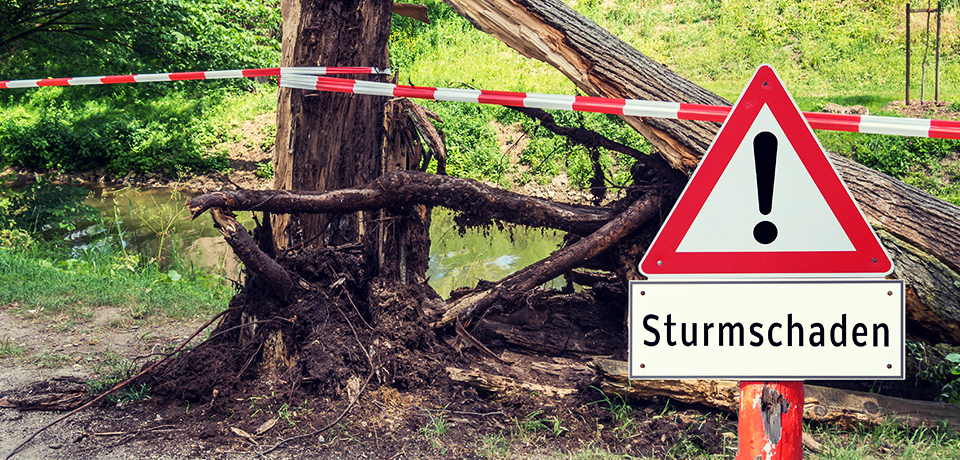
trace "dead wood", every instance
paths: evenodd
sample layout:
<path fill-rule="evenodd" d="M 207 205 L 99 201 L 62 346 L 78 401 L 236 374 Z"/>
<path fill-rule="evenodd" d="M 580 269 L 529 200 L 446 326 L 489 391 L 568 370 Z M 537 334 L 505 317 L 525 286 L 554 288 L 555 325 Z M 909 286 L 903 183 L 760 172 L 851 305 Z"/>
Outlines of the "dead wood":
<path fill-rule="evenodd" d="M 238 223 L 232 215 L 217 208 L 211 211 L 216 227 L 244 265 L 264 280 L 274 291 L 277 297 L 288 303 L 296 302 L 298 289 L 287 272 L 274 260 L 261 251 L 244 227 Z"/>
<path fill-rule="evenodd" d="M 485 310 L 498 301 L 512 302 L 535 287 L 560 275 L 595 257 L 613 246 L 621 240 L 657 215 L 660 210 L 660 196 L 647 195 L 635 202 L 623 212 L 595 232 L 575 243 L 555 252 L 548 257 L 510 275 L 489 288 L 466 295 L 455 300 L 434 327 L 444 327 L 450 325 L 456 319 L 465 320 Z"/>
<path fill-rule="evenodd" d="M 495 37 L 525 56 L 540 60 L 556 67 L 588 95 L 730 106 L 728 101 L 670 71 L 583 16 L 559 0 L 444 0 L 479 29 Z M 957 294 L 960 268 L 960 209 L 911 186 L 832 153 L 831 160 L 871 224 L 880 227 L 891 236 L 882 242 L 893 258 L 897 277 L 905 280 L 912 299 L 908 304 L 908 333 L 934 341 L 960 342 L 960 298 Z M 719 127 L 716 123 L 629 117 L 623 119 L 641 133 L 676 168 L 691 171 L 712 142 Z M 952 271 L 928 283 L 928 274 L 936 274 L 944 266 Z"/>
<path fill-rule="evenodd" d="M 238 190 L 208 193 L 191 199 L 187 204 L 194 218 L 212 207 L 233 210 L 261 211 L 273 213 L 339 213 L 395 207 L 415 203 L 463 211 L 483 219 L 494 219 L 523 225 L 558 229 L 579 234 L 590 234 L 614 217 L 614 211 L 608 208 L 560 203 L 510 192 L 486 185 L 475 180 L 430 174 L 413 171 L 394 171 L 387 173 L 367 185 L 326 192 Z"/>
<path fill-rule="evenodd" d="M 38 395 L 32 395 L 19 399 L 14 399 L 8 398 L 0 399 L 0 407 L 5 408 L 14 408 L 21 411 L 28 411 L 32 410 L 43 411 L 57 411 L 72 410 L 84 404 L 89 399 L 89 392 L 84 388 L 77 390 L 57 393 L 53 393 Z"/>
<path fill-rule="evenodd" d="M 535 392 L 543 395 L 561 397 L 577 393 L 579 390 L 575 388 L 567 388 L 523 381 L 510 377 L 487 373 L 477 370 L 466 370 L 448 366 L 446 369 L 451 380 L 469 385 L 487 392 L 503 394 L 523 392 Z"/>
<path fill-rule="evenodd" d="M 960 430 L 960 406 L 953 404 L 911 400 L 857 391 L 832 388 L 814 385 L 805 385 L 805 398 L 804 419 L 830 424 L 849 431 L 863 425 L 871 426 L 891 421 L 904 423 L 911 427 L 936 427 L 946 421 L 954 430 Z M 605 375 L 600 388 L 606 393 L 632 398 L 648 398 L 652 396 L 661 396 L 687 403 L 695 403 L 730 412 L 738 412 L 739 382 L 730 380 L 627 380 L 627 362 L 605 359 L 595 361 L 596 367 Z"/>
<path fill-rule="evenodd" d="M 428 13 L 428 9 L 426 5 L 411 3 L 404 3 L 396 2 L 392 4 L 392 12 L 401 16 L 408 17 L 430 25 L 430 21 Z"/>

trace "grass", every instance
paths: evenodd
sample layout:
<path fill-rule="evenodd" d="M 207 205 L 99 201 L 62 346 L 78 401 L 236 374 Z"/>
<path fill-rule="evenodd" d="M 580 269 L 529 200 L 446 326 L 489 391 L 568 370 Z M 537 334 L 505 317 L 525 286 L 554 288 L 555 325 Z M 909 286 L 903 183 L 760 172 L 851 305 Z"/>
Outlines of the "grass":
<path fill-rule="evenodd" d="M 18 304 L 17 312 L 34 316 L 58 315 L 74 319 L 88 318 L 97 307 L 119 307 L 131 323 L 149 320 L 154 317 L 166 317 L 183 320 L 209 316 L 225 307 L 232 293 L 216 276 L 193 272 L 174 280 L 155 266 L 141 264 L 137 256 L 118 253 L 93 252 L 74 259 L 60 251 L 25 251 L 0 247 L 0 304 Z"/>
<path fill-rule="evenodd" d="M 26 348 L 16 343 L 7 336 L 2 337 L 4 338 L 0 338 L 0 359 L 11 357 L 21 357 L 26 350 Z"/>
<path fill-rule="evenodd" d="M 865 427 L 849 433 L 837 431 L 834 427 L 817 425 L 805 427 L 823 446 L 822 452 L 811 455 L 812 459 L 838 460 L 849 459 L 884 459 L 888 458 L 907 459 L 951 459 L 960 458 L 960 442 L 956 430 L 943 426 L 931 428 L 925 427 L 911 429 L 894 420 L 872 427 Z"/>
<path fill-rule="evenodd" d="M 442 438 L 446 435 L 450 428 L 450 424 L 447 420 L 446 408 L 435 411 L 425 411 L 429 418 L 428 422 L 422 429 L 423 434 L 432 448 L 437 449 L 441 452 L 441 455 L 445 455 L 447 451 L 447 447 L 443 445 Z"/>
<path fill-rule="evenodd" d="M 813 0 L 808 1 L 768 0 L 759 5 L 749 0 L 678 2 L 663 0 L 571 0 L 566 3 L 636 48 L 693 82 L 734 101 L 759 64 L 768 63 L 775 67 L 802 110 L 819 111 L 828 102 L 865 105 L 873 114 L 889 115 L 882 108 L 903 96 L 905 43 L 902 2 L 890 0 L 855 1 Z M 396 16 L 390 42 L 391 64 L 402 83 L 577 95 L 577 89 L 559 71 L 543 63 L 523 57 L 494 38 L 477 30 L 440 1 L 428 1 L 431 25 Z M 564 170 L 578 187 L 586 187 L 591 175 L 588 153 L 535 129 L 536 124 L 503 108 L 427 101 L 426 105 L 440 114 L 450 147 L 451 174 L 506 183 L 512 180 L 546 182 Z M 953 141 L 923 141 L 930 152 L 919 154 L 906 138 L 821 131 L 817 133 L 826 149 L 840 153 L 956 204 L 960 204 L 960 170 L 956 159 L 960 154 L 960 143 Z M 960 106 L 960 35 L 949 32 L 958 29 L 957 8 L 949 5 L 944 13 L 939 91 L 944 100 Z M 496 148 L 491 120 L 504 125 L 519 124 L 532 141 L 520 155 L 520 165 L 511 165 Z M 616 118 L 584 115 L 580 119 L 557 111 L 567 125 L 582 123 L 589 128 L 611 131 L 629 145 L 648 152 L 649 146 Z M 914 14 L 912 49 L 915 69 L 911 89 L 914 98 L 920 94 L 920 67 L 925 47 L 924 15 Z M 630 162 L 607 153 L 602 160 L 615 186 L 623 183 Z M 928 54 L 927 98 L 932 94 L 933 76 L 932 59 Z"/>

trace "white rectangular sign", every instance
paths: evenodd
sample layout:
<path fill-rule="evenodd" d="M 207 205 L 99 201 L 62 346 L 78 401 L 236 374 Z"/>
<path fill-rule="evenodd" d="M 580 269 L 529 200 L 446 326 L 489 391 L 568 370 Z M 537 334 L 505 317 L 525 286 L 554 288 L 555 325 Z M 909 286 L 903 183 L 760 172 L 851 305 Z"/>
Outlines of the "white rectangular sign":
<path fill-rule="evenodd" d="M 821 280 L 739 281 L 635 281 L 630 286 L 629 355 L 630 379 L 726 379 L 749 380 L 858 379 L 904 379 L 904 292 L 902 280 Z"/>

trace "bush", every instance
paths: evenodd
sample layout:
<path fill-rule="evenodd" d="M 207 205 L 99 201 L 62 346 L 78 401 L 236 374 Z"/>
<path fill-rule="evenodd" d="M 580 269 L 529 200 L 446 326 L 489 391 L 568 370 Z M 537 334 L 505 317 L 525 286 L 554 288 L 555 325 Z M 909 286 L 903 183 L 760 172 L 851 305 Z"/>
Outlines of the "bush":
<path fill-rule="evenodd" d="M 75 230 L 82 221 L 95 218 L 98 214 L 95 209 L 83 203 L 88 191 L 75 185 L 67 184 L 55 184 L 39 176 L 37 182 L 29 185 L 21 191 L 4 190 L 0 195 L 0 228 L 25 231 L 35 236 L 39 234 L 58 235 L 66 231 Z M 9 233 L 11 239 L 16 235 Z"/>
<path fill-rule="evenodd" d="M 110 99 L 83 102 L 57 99 L 55 93 L 62 93 L 64 89 L 53 89 L 53 94 L 43 94 L 53 88 L 47 88 L 37 92 L 21 104 L 15 103 L 0 115 L 0 159 L 1 163 L 41 170 L 88 170 L 105 167 L 115 174 L 156 172 L 172 174 L 181 172 L 194 173 L 226 168 L 229 164 L 224 154 L 210 151 L 217 140 L 213 124 L 205 116 L 218 99 L 216 95 L 194 98 L 180 92 L 148 101 L 118 101 Z"/>
<path fill-rule="evenodd" d="M 508 161 L 500 152 L 494 131 L 489 120 L 495 118 L 494 113 L 505 108 L 490 106 L 437 101 L 424 104 L 438 114 L 442 120 L 438 125 L 445 135 L 448 153 L 447 164 L 447 173 L 453 176 L 502 182 Z"/>

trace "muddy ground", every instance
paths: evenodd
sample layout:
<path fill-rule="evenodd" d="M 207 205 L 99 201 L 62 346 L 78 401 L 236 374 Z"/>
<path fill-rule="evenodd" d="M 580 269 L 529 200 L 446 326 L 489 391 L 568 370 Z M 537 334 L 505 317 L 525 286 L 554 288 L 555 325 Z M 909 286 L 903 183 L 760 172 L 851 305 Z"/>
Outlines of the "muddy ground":
<path fill-rule="evenodd" d="M 600 449 L 627 454 L 659 457 L 678 448 L 733 453 L 735 423 L 722 416 L 656 399 L 632 405 L 630 423 L 616 420 L 604 396 L 591 387 L 589 378 L 545 375 L 541 381 L 581 389 L 566 398 L 534 391 L 487 394 L 448 379 L 443 365 L 502 372 L 505 365 L 466 350 L 461 353 L 436 341 L 434 353 L 417 353 L 416 337 L 388 336 L 371 351 L 406 345 L 407 349 L 377 363 L 378 370 L 364 387 L 369 366 L 362 354 L 353 339 L 339 312 L 326 311 L 329 328 L 312 340 L 313 349 L 301 354 L 303 375 L 269 378 L 262 371 L 242 371 L 247 356 L 233 339 L 216 347 L 202 346 L 148 380 L 150 400 L 105 404 L 86 410 L 41 434 L 14 458 L 453 458 L 554 458 L 563 453 Z M 0 311 L 1 336 L 27 349 L 22 358 L 12 357 L 0 361 L 0 405 L 46 394 L 63 395 L 77 393 L 89 398 L 85 382 L 102 377 L 94 372 L 106 351 L 131 358 L 169 350 L 188 336 L 199 323 L 163 323 L 132 329 L 109 326 L 119 312 L 110 308 L 98 309 L 90 321 L 66 329 L 16 313 L 12 305 Z M 61 413 L 0 408 L 0 451 L 4 454 Z M 501 351 L 498 356 L 514 363 L 510 367 L 529 369 L 540 363 L 577 362 L 572 358 L 555 358 Z M 284 439 L 306 435 L 268 453 L 259 454 Z M 342 419 L 337 418 L 354 399 L 356 403 Z M 374 335 L 359 332 L 362 341 Z"/>

